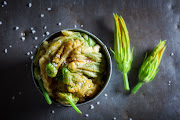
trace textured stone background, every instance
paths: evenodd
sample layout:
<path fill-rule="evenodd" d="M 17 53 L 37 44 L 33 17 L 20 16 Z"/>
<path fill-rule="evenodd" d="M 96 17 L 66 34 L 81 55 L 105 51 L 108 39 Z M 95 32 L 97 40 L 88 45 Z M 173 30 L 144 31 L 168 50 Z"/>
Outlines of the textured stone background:
<path fill-rule="evenodd" d="M 0 51 L 1 95 L 1 108 L 6 119 L 29 120 L 110 120 L 115 117 L 119 120 L 127 120 L 131 118 L 134 120 L 179 120 L 180 118 L 180 65 L 180 0 L 94 0 L 7 0 L 7 6 L 1 7 L 0 5 L 0 20 L 3 24 L 0 27 Z M 82 115 L 76 113 L 73 108 L 58 106 L 55 104 L 49 106 L 46 102 L 43 97 L 38 91 L 35 86 L 32 79 L 30 67 L 31 61 L 30 57 L 25 54 L 30 51 L 35 51 L 34 46 L 38 45 L 43 39 L 42 35 L 47 31 L 51 33 L 66 28 L 72 28 L 75 24 L 79 29 L 82 24 L 84 29 L 92 33 L 102 40 L 106 45 L 108 49 L 113 47 L 113 31 L 114 27 L 113 18 L 113 12 L 123 16 L 128 28 L 131 43 L 131 47 L 134 47 L 134 58 L 131 71 L 129 73 L 129 78 L 131 89 L 138 82 L 138 71 L 146 52 L 150 52 L 158 44 L 160 40 L 167 40 L 167 46 L 161 63 L 159 67 L 160 70 L 152 82 L 143 85 L 136 95 L 127 93 L 124 89 L 122 76 L 118 70 L 111 52 L 113 64 L 113 70 L 111 79 L 109 84 L 103 93 L 93 102 L 79 107 L 83 113 Z M 26 32 L 26 39 L 24 42 L 20 40 L 21 37 L 20 32 Z M 32 26 L 36 30 L 35 34 L 30 33 L 30 29 Z M 30 2 L 32 3 L 32 7 L 30 8 L 26 5 Z M 89 109 L 92 103 L 95 107 L 93 110 Z M 18 31 L 13 29 L 17 26 L 21 27 Z M 5 54 L 4 51 L 7 47 L 9 53 Z M 48 26 L 46 30 L 42 29 L 44 25 Z M 33 39 L 35 36 L 39 37 L 37 41 Z M 50 11 L 45 10 L 49 7 L 53 9 Z M 45 15 L 42 19 L 40 16 L 41 13 Z M 89 114 L 89 117 L 85 117 L 85 113 Z M 100 100 L 100 105 L 95 104 Z M 1 6 L 4 1 L 0 0 Z M 61 22 L 61 26 L 56 25 Z M 107 93 L 107 98 L 103 95 Z M 54 109 L 54 114 L 50 112 Z M 175 55 L 170 56 L 171 52 Z M 12 48 L 8 47 L 12 44 Z M 167 84 L 171 81 L 170 85 Z"/>

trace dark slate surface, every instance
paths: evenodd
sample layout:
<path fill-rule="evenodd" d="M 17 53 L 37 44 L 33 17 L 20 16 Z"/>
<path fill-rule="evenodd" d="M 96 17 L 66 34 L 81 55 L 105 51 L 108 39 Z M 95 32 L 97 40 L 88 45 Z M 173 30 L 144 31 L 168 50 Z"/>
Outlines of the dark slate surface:
<path fill-rule="evenodd" d="M 180 120 L 180 114 L 180 61 L 180 0 L 145 0 L 136 0 L 132 1 L 128 0 L 83 0 L 50 0 L 7 0 L 8 5 L 0 8 L 0 20 L 3 23 L 0 27 L 0 53 L 1 93 L 1 108 L 6 119 L 29 120 L 110 120 L 115 117 L 119 120 L 127 120 L 131 118 L 134 120 Z M 43 39 L 42 34 L 47 31 L 51 33 L 61 29 L 74 27 L 75 24 L 79 29 L 81 24 L 85 26 L 82 28 L 94 34 L 102 40 L 107 45 L 108 49 L 113 46 L 113 30 L 114 26 L 112 13 L 114 12 L 123 16 L 128 27 L 131 44 L 131 47 L 134 47 L 134 58 L 131 71 L 129 73 L 129 79 L 131 88 L 138 82 L 138 71 L 146 52 L 150 52 L 161 40 L 167 39 L 167 48 L 165 52 L 161 63 L 159 67 L 160 70 L 153 81 L 147 84 L 144 84 L 137 94 L 130 94 L 124 90 L 122 76 L 118 70 L 113 57 L 113 68 L 112 77 L 109 84 L 101 96 L 91 103 L 79 107 L 83 113 L 82 115 L 76 113 L 73 108 L 58 106 L 55 104 L 49 106 L 36 88 L 33 82 L 30 69 L 30 65 L 31 61 L 30 56 L 24 55 L 30 51 L 35 51 L 34 46 L 38 45 Z M 26 39 L 23 43 L 20 39 L 20 32 L 27 32 Z M 30 33 L 30 27 L 34 27 L 36 31 L 35 35 Z M 28 9 L 27 5 L 30 1 L 32 3 L 32 7 Z M 89 109 L 92 103 L 96 107 L 92 110 Z M 4 53 L 4 48 L 8 48 L 8 54 Z M 14 29 L 17 25 L 21 28 L 16 31 Z M 41 13 L 45 14 L 44 18 L 39 17 Z M 45 24 L 47 26 L 47 30 L 42 29 Z M 39 38 L 37 41 L 32 38 L 36 36 Z M 51 11 L 45 10 L 49 7 L 52 7 Z M 56 25 L 58 22 L 62 22 L 61 26 Z M 109 94 L 107 98 L 104 95 L 105 93 Z M 90 117 L 85 117 L 86 112 Z M 171 85 L 168 85 L 168 81 L 171 81 Z M 50 112 L 54 109 L 54 114 Z M 170 56 L 171 52 L 175 55 Z M 100 105 L 95 104 L 99 101 Z M 12 44 L 12 48 L 8 47 Z M 4 1 L 0 0 L 1 4 Z M 2 115 L 1 118 L 5 119 Z"/>

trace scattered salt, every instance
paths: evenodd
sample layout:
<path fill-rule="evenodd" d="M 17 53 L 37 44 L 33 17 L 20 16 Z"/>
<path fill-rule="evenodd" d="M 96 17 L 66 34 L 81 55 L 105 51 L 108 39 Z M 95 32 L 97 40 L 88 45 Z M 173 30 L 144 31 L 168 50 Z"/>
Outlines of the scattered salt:
<path fill-rule="evenodd" d="M 35 48 L 38 48 L 38 46 L 35 46 Z"/>
<path fill-rule="evenodd" d="M 50 112 L 54 114 L 54 110 L 53 110 Z"/>
<path fill-rule="evenodd" d="M 25 32 L 21 33 L 21 36 L 25 37 L 25 33 L 23 33 Z"/>
<path fill-rule="evenodd" d="M 52 63 L 53 65 L 53 66 L 57 67 L 57 64 L 56 63 Z"/>
<path fill-rule="evenodd" d="M 30 52 L 27 52 L 26 55 L 30 55 Z"/>
<path fill-rule="evenodd" d="M 47 26 L 44 26 L 43 29 L 47 29 Z"/>
<path fill-rule="evenodd" d="M 28 6 L 29 8 L 32 7 L 32 3 L 29 3 Z"/>
<path fill-rule="evenodd" d="M 132 118 L 129 118 L 129 120 L 132 120 Z"/>
<path fill-rule="evenodd" d="M 90 115 L 86 114 L 84 115 L 87 117 Z"/>
<path fill-rule="evenodd" d="M 174 54 L 175 53 L 171 53 L 170 56 L 173 56 Z"/>
<path fill-rule="evenodd" d="M 19 30 L 19 27 L 17 26 L 16 25 L 15 30 Z"/>
<path fill-rule="evenodd" d="M 4 7 L 4 5 L 1 5 L 1 7 Z"/>
<path fill-rule="evenodd" d="M 90 105 L 90 109 L 94 109 L 94 105 Z"/>
<path fill-rule="evenodd" d="M 48 31 L 44 34 L 49 35 L 50 33 Z"/>
<path fill-rule="evenodd" d="M 25 37 L 21 37 L 21 40 L 24 41 L 25 41 Z"/>
<path fill-rule="evenodd" d="M 12 100 L 16 99 L 15 98 L 15 96 L 12 96 Z"/>
<path fill-rule="evenodd" d="M 34 30 L 34 28 L 32 27 L 29 29 Z"/>
<path fill-rule="evenodd" d="M 96 104 L 100 105 L 98 104 L 100 104 L 99 100 Z"/>
<path fill-rule="evenodd" d="M 169 85 L 171 82 L 172 81 L 168 81 Z"/>
<path fill-rule="evenodd" d="M 114 117 L 113 120 L 116 120 L 116 117 Z"/>
<path fill-rule="evenodd" d="M 10 48 L 12 48 L 12 45 L 9 45 Z"/>
<path fill-rule="evenodd" d="M 37 32 L 33 29 L 31 32 L 34 34 Z"/>
<path fill-rule="evenodd" d="M 79 26 L 82 27 L 83 27 L 83 25 Z"/>
<path fill-rule="evenodd" d="M 2 25 L 2 21 L 0 21 L 0 25 Z"/>
<path fill-rule="evenodd" d="M 56 57 L 60 58 L 60 55 L 56 55 Z"/>
<path fill-rule="evenodd" d="M 77 28 L 77 25 L 74 25 L 74 28 Z"/>
<path fill-rule="evenodd" d="M 48 11 L 52 10 L 50 9 L 52 8 L 47 8 Z"/>
<path fill-rule="evenodd" d="M 7 49 L 4 49 L 4 53 L 7 53 Z"/>
<path fill-rule="evenodd" d="M 82 86 L 82 83 L 81 82 L 77 83 L 80 85 L 78 86 Z"/>
<path fill-rule="evenodd" d="M 38 37 L 34 37 L 34 40 L 38 40 Z"/>
<path fill-rule="evenodd" d="M 41 35 L 44 37 L 45 37 L 45 34 Z"/>
<path fill-rule="evenodd" d="M 7 5 L 7 1 L 3 1 L 3 4 L 6 5 Z"/>
<path fill-rule="evenodd" d="M 44 14 L 41 14 L 40 17 L 44 17 Z"/>
<path fill-rule="evenodd" d="M 31 56 L 30 59 L 33 59 L 33 56 Z"/>
<path fill-rule="evenodd" d="M 106 97 L 109 95 L 105 94 L 103 95 Z"/>
<path fill-rule="evenodd" d="M 61 26 L 61 23 L 57 23 L 57 25 Z"/>
<path fill-rule="evenodd" d="M 32 50 L 31 52 L 30 50 L 30 54 L 33 54 Z"/>

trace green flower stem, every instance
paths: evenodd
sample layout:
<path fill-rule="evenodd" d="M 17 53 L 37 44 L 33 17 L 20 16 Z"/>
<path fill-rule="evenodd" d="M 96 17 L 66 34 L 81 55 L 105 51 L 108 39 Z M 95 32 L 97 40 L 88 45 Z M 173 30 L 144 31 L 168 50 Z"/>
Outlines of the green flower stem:
<path fill-rule="evenodd" d="M 80 114 L 82 114 L 82 113 L 73 102 L 74 101 L 72 101 L 68 99 L 68 101 L 75 110 Z"/>
<path fill-rule="evenodd" d="M 124 84 L 125 90 L 130 90 L 129 85 L 127 73 L 123 73 L 124 80 Z"/>
<path fill-rule="evenodd" d="M 37 80 L 39 84 L 40 88 L 42 91 L 45 98 L 45 99 L 49 105 L 53 103 L 52 102 L 48 94 L 43 85 L 42 80 Z"/>
<path fill-rule="evenodd" d="M 132 90 L 132 94 L 133 92 L 134 94 L 138 91 L 141 86 L 142 86 L 143 82 L 139 82 Z"/>

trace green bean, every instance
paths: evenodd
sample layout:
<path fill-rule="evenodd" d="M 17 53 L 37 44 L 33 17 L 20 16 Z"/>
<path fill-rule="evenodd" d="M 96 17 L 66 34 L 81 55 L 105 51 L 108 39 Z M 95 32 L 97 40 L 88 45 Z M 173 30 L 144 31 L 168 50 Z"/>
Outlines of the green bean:
<path fill-rule="evenodd" d="M 48 63 L 46 66 L 46 72 L 49 77 L 56 77 L 56 76 L 58 72 L 58 71 L 52 63 Z"/>

